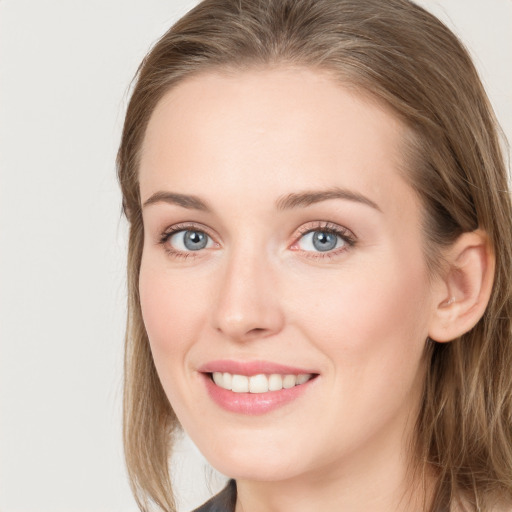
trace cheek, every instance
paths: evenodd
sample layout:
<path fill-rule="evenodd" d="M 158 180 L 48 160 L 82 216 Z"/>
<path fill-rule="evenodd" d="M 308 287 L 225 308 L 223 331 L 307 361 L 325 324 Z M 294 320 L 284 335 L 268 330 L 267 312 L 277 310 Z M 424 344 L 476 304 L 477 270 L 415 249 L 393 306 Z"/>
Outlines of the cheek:
<path fill-rule="evenodd" d="M 399 260 L 390 260 L 383 257 L 369 265 L 354 266 L 328 280 L 309 280 L 301 285 L 300 296 L 308 298 L 296 309 L 299 313 L 296 319 L 313 342 L 332 359 L 332 364 L 344 367 L 345 371 L 365 371 L 370 368 L 379 373 L 390 369 L 402 371 L 404 361 L 419 361 L 428 331 L 428 280 L 421 264 L 400 264 Z"/>
<path fill-rule="evenodd" d="M 333 286 L 332 282 L 317 281 L 313 289 L 309 286 L 309 295 L 303 289 L 301 295 L 308 298 L 302 305 L 297 321 L 310 342 L 327 357 L 325 376 L 327 388 L 332 390 L 334 396 L 326 394 L 326 402 L 323 407 L 329 431 L 325 433 L 326 437 L 338 435 L 340 421 L 344 421 L 344 432 L 348 440 L 368 438 L 384 425 L 406 416 L 418 406 L 424 377 L 423 356 L 427 332 L 427 298 L 428 288 L 421 269 L 413 266 L 386 264 L 383 258 L 381 267 L 351 268 L 349 272 L 335 278 L 338 285 Z M 350 421 L 343 420 L 350 417 Z"/>
<path fill-rule="evenodd" d="M 205 291 L 201 286 L 200 282 L 187 280 L 186 276 L 173 273 L 167 273 L 161 268 L 152 268 L 143 262 L 140 273 L 139 288 L 142 314 L 156 365 L 160 357 L 175 356 L 185 349 L 189 340 L 194 339 L 193 332 L 198 329 L 203 315 L 202 309 Z"/>

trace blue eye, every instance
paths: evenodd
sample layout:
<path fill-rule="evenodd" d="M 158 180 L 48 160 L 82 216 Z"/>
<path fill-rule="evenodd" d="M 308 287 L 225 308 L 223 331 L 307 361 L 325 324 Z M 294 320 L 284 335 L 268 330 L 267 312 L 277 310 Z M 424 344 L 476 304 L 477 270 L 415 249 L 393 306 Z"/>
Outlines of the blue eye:
<path fill-rule="evenodd" d="M 318 258 L 323 257 L 332 257 L 346 251 L 356 244 L 356 239 L 351 231 L 335 224 L 326 223 L 320 225 L 303 227 L 302 231 L 291 248 L 295 250 L 299 250 L 312 257 Z M 164 246 L 165 250 L 170 257 L 187 259 L 199 256 L 204 249 L 219 248 L 219 244 L 202 228 L 191 225 L 181 224 L 168 229 L 160 236 L 159 243 Z"/>
<path fill-rule="evenodd" d="M 345 247 L 349 245 L 349 241 L 340 233 L 329 230 L 311 230 L 303 235 L 298 241 L 298 245 L 301 250 L 319 252 L 326 252 Z"/>
<path fill-rule="evenodd" d="M 183 252 L 194 251 L 198 251 L 212 246 L 212 241 L 208 235 L 202 231 L 198 230 L 181 230 L 171 234 L 168 238 L 168 242 L 175 250 Z"/>

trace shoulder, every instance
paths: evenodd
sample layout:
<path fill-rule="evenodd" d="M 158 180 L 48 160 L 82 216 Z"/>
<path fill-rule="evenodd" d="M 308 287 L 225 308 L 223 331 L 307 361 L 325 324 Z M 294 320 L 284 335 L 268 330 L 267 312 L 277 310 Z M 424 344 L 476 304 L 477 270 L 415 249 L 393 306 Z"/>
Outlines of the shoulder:
<path fill-rule="evenodd" d="M 201 506 L 192 512 L 234 512 L 236 503 L 236 484 L 235 480 L 230 480 L 224 489 Z"/>

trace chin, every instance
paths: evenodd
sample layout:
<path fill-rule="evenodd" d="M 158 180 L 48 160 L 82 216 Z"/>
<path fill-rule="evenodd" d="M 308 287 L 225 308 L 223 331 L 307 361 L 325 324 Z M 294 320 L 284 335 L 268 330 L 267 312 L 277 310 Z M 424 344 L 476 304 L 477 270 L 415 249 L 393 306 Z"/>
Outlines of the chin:
<path fill-rule="evenodd" d="M 216 470 L 229 477 L 239 480 L 264 481 L 280 481 L 292 478 L 301 473 L 301 469 L 304 459 L 300 450 L 294 449 L 290 457 L 287 457 L 286 452 L 278 447 L 262 450 L 255 446 L 248 449 L 247 445 L 240 447 L 233 445 L 229 449 L 215 450 L 215 449 L 203 451 L 203 455 Z M 301 458 L 296 456 L 301 453 Z"/>
<path fill-rule="evenodd" d="M 296 467 L 293 471 L 291 465 L 287 465 L 282 461 L 274 465 L 271 463 L 255 463 L 254 461 L 226 460 L 221 461 L 218 460 L 210 462 L 213 467 L 222 474 L 227 476 L 236 480 L 259 481 L 282 481 L 294 478 L 300 474 Z"/>

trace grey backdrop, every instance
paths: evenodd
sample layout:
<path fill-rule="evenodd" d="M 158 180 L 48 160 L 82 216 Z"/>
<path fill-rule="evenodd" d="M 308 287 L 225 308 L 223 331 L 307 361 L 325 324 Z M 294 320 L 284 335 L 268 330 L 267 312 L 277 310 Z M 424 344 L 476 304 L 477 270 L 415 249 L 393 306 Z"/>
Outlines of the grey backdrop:
<path fill-rule="evenodd" d="M 115 179 L 114 161 L 130 81 L 141 58 L 161 33 L 196 2 L 181 0 L 0 0 L 0 415 L 0 512 L 131 512 L 137 510 L 127 484 L 122 457 L 120 414 L 122 351 L 125 308 L 124 260 L 126 227 L 120 216 L 120 197 Z M 501 122 L 510 139 L 512 132 L 512 0 L 421 0 L 423 4 L 449 23 L 472 51 Z M 222 485 L 222 478 L 214 476 L 209 490 L 210 474 L 198 452 L 185 439 L 178 451 L 177 486 L 181 511 L 190 510 Z"/>

